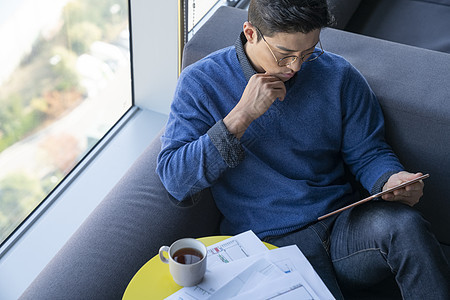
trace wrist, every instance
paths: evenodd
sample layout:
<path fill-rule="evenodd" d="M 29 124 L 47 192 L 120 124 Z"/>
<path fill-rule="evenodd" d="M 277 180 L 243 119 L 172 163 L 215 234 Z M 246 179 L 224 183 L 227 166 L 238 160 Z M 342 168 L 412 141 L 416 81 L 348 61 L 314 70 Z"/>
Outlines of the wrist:
<path fill-rule="evenodd" d="M 247 114 L 238 111 L 232 110 L 223 120 L 223 121 L 229 132 L 239 139 L 241 138 L 252 121 L 248 116 Z"/>
<path fill-rule="evenodd" d="M 372 195 L 375 194 L 376 194 L 384 190 L 385 188 L 385 186 L 391 176 L 399 172 L 400 171 L 388 171 L 383 174 L 380 177 L 375 183 L 370 192 Z"/>

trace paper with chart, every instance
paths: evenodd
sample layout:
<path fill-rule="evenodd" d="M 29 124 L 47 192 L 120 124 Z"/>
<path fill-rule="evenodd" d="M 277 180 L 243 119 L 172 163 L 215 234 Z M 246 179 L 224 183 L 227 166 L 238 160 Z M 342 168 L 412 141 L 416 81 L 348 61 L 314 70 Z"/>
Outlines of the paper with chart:
<path fill-rule="evenodd" d="M 207 268 L 208 270 L 216 266 L 227 263 L 261 253 L 268 251 L 268 249 L 252 231 L 247 231 L 245 232 L 215 244 L 208 247 L 207 256 Z"/>
<path fill-rule="evenodd" d="M 189 300 L 218 299 L 252 299 L 334 299 L 320 278 L 296 245 L 276 249 L 269 251 L 259 239 L 251 231 L 228 239 L 220 243 L 208 247 L 208 267 L 203 281 L 197 286 L 184 288 L 165 299 Z"/>

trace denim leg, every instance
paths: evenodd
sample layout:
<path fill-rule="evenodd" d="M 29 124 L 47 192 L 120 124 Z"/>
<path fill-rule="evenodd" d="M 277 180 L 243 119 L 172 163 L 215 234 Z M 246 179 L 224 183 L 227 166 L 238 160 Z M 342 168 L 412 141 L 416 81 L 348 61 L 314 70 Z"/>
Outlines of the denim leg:
<path fill-rule="evenodd" d="M 263 241 L 264 241 L 279 247 L 291 245 L 297 245 L 316 271 L 325 284 L 336 299 L 344 299 L 337 283 L 330 257 L 329 252 L 329 246 L 330 242 L 329 233 L 329 229 L 333 222 L 334 218 L 330 218 L 323 221 L 315 223 L 307 227 L 285 235 L 264 238 Z"/>
<path fill-rule="evenodd" d="M 341 286 L 362 289 L 375 285 L 390 276 L 394 276 L 404 299 L 450 299 L 450 270 L 449 265 L 438 242 L 430 230 L 429 225 L 415 209 L 403 204 L 384 201 L 373 201 L 346 211 L 337 216 L 331 235 L 331 256 L 338 281 Z"/>

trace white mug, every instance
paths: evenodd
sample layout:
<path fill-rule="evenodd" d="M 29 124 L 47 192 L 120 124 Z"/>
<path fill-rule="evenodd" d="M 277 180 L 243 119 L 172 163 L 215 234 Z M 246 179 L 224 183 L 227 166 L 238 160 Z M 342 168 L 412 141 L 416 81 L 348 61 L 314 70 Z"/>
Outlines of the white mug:
<path fill-rule="evenodd" d="M 194 286 L 201 282 L 206 271 L 206 267 L 207 247 L 201 242 L 192 238 L 183 238 L 173 243 L 170 247 L 166 246 L 162 246 L 159 251 L 159 256 L 162 262 L 168 264 L 171 275 L 176 283 L 181 286 Z M 164 257 L 164 252 L 168 252 L 168 258 Z"/>

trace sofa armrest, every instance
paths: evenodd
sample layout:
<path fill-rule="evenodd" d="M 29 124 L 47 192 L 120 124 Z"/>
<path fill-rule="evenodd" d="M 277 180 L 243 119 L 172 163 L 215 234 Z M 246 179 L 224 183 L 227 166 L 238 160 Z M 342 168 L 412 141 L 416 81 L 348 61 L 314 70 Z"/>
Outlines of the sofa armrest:
<path fill-rule="evenodd" d="M 133 276 L 150 258 L 157 254 L 160 246 L 169 245 L 177 239 L 184 237 L 198 237 L 217 234 L 220 217 L 209 190 L 202 191 L 186 204 L 177 202 L 168 194 L 155 171 L 156 167 L 156 159 L 161 147 L 158 136 L 111 191 L 22 295 L 21 299 L 120 299 Z"/>

